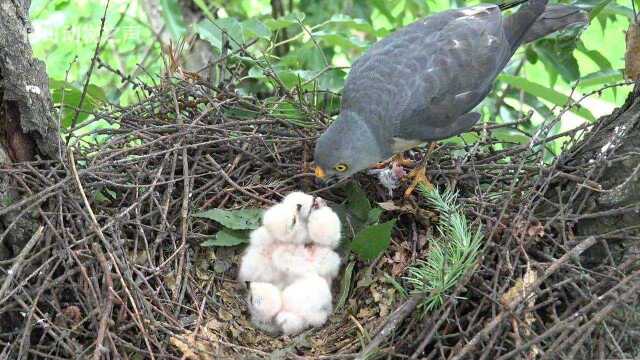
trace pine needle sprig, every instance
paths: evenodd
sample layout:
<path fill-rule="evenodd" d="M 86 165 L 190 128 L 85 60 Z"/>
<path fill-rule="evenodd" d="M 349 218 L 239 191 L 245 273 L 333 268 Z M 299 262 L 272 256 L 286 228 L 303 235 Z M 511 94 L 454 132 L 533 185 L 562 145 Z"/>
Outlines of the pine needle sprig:
<path fill-rule="evenodd" d="M 419 190 L 433 208 L 439 212 L 440 218 L 437 228 L 439 236 L 430 240 L 430 248 L 425 259 L 419 259 L 408 270 L 407 282 L 413 287 L 411 293 L 426 293 L 427 295 L 421 305 L 424 311 L 431 311 L 439 307 L 444 303 L 445 299 L 467 272 L 472 269 L 480 252 L 483 236 L 481 225 L 472 228 L 457 202 L 457 192 L 447 189 L 441 193 L 436 189 L 420 185 Z"/>

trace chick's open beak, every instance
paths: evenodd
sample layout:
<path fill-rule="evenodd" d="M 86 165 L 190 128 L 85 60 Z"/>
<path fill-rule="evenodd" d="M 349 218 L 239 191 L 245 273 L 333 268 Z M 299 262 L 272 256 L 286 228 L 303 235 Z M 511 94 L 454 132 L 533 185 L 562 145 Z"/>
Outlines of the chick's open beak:
<path fill-rule="evenodd" d="M 324 170 L 319 166 L 316 166 L 315 169 L 315 176 L 323 180 L 326 178 L 326 174 Z"/>

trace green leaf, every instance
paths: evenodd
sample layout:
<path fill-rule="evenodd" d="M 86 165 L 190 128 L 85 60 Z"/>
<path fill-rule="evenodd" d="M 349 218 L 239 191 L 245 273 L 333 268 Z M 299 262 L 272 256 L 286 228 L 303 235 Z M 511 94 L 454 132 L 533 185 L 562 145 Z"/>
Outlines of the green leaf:
<path fill-rule="evenodd" d="M 536 64 L 539 58 L 538 55 L 532 46 L 527 46 L 525 50 L 525 55 L 528 62 L 532 64 Z"/>
<path fill-rule="evenodd" d="M 576 38 L 568 36 L 561 37 L 541 39 L 533 45 L 540 59 L 546 64 L 552 65 L 559 73 L 566 82 L 572 82 L 578 79 L 580 75 L 578 63 L 572 52 L 576 47 Z"/>
<path fill-rule="evenodd" d="M 302 70 L 288 70 L 278 69 L 274 71 L 277 77 L 277 78 L 281 80 L 284 85 L 288 88 L 293 88 L 301 82 L 303 82 L 310 78 L 313 72 Z"/>
<path fill-rule="evenodd" d="M 105 91 L 104 93 L 103 87 L 98 86 L 90 83 L 87 87 L 86 98 L 85 96 L 85 101 L 90 101 L 95 108 L 103 104 L 107 101 Z"/>
<path fill-rule="evenodd" d="M 351 286 L 352 275 L 355 265 L 355 261 L 351 261 L 345 268 L 341 282 L 340 289 L 340 293 L 336 305 L 335 309 L 337 310 L 341 308 L 346 304 Z"/>
<path fill-rule="evenodd" d="M 351 250 L 364 260 L 369 261 L 373 260 L 387 249 L 391 240 L 391 233 L 396 221 L 395 219 L 384 223 L 372 225 L 366 227 L 358 233 L 350 245 Z"/>
<path fill-rule="evenodd" d="M 366 21 L 362 19 L 354 18 L 344 14 L 334 14 L 329 20 L 329 22 L 337 25 L 341 25 L 349 28 L 355 30 L 364 32 L 370 34 L 374 34 L 375 31 L 371 24 Z"/>
<path fill-rule="evenodd" d="M 256 229 L 260 226 L 260 222 L 263 211 L 262 209 L 253 209 L 249 208 L 247 209 L 233 210 L 213 209 L 194 214 L 197 217 L 210 219 L 215 221 L 227 228 L 235 230 L 251 230 Z"/>
<path fill-rule="evenodd" d="M 193 0 L 194 2 L 205 15 L 211 20 L 215 19 L 215 18 L 214 14 L 210 11 L 208 6 L 207 5 L 204 0 Z"/>
<path fill-rule="evenodd" d="M 236 18 L 223 18 L 212 21 L 207 19 L 198 22 L 194 27 L 194 31 L 198 33 L 203 39 L 207 41 L 218 50 L 222 50 L 223 42 L 223 33 L 227 34 L 228 43 L 231 49 L 235 50 L 245 43 L 242 25 Z"/>
<path fill-rule="evenodd" d="M 612 2 L 612 0 L 604 0 L 592 8 L 589 14 L 589 20 L 591 21 L 601 13 L 604 8 Z"/>
<path fill-rule="evenodd" d="M 365 192 L 357 185 L 353 181 L 346 186 L 345 190 L 347 193 L 347 206 L 350 211 L 361 221 L 367 221 L 369 217 L 369 213 L 371 210 L 371 206 Z"/>
<path fill-rule="evenodd" d="M 552 103 L 562 107 L 571 102 L 569 97 L 561 93 L 554 90 L 520 77 L 503 74 L 498 77 L 498 79 L 508 84 Z M 589 110 L 583 107 L 573 106 L 569 110 L 590 121 L 594 121 L 596 120 Z"/>
<path fill-rule="evenodd" d="M 71 2 L 70 0 L 59 0 L 55 2 L 54 9 L 56 11 L 64 10 Z"/>
<path fill-rule="evenodd" d="M 382 213 L 384 212 L 384 209 L 380 208 L 381 207 L 377 207 L 371 209 L 368 214 L 368 218 L 367 223 L 370 224 L 374 224 L 378 222 Z"/>
<path fill-rule="evenodd" d="M 387 8 L 386 1 L 382 0 L 372 0 L 371 3 L 378 11 L 385 16 L 390 23 L 394 24 L 396 20 L 389 9 Z"/>
<path fill-rule="evenodd" d="M 358 38 L 353 36 L 347 37 L 334 31 L 320 30 L 322 31 L 317 31 L 312 34 L 313 37 L 329 45 L 338 46 L 347 49 L 363 48 L 368 45 Z"/>
<path fill-rule="evenodd" d="M 408 296 L 407 290 L 393 277 L 388 274 L 388 273 L 384 272 L 383 274 L 385 278 L 386 282 L 393 286 L 403 298 L 407 298 Z"/>
<path fill-rule="evenodd" d="M 95 200 L 100 203 L 104 204 L 105 203 L 109 203 L 111 198 L 117 198 L 117 194 L 113 191 L 108 189 L 104 189 L 95 193 Z M 105 194 L 106 194 L 110 195 L 109 196 L 108 198 Z"/>
<path fill-rule="evenodd" d="M 620 5 L 614 2 L 603 8 L 600 14 L 601 15 L 607 16 L 615 19 L 615 15 L 625 17 L 631 21 L 635 21 L 635 16 L 632 8 Z M 600 19 L 600 16 L 597 17 Z"/>
<path fill-rule="evenodd" d="M 507 93 L 505 97 L 513 99 L 517 101 L 521 101 L 535 109 L 543 118 L 548 119 L 554 117 L 553 112 L 548 108 L 546 104 L 537 97 L 530 94 L 513 88 L 509 88 Z M 530 127 L 524 127 L 530 131 L 534 131 L 536 130 Z M 520 116 L 521 114 L 517 115 Z"/>
<path fill-rule="evenodd" d="M 106 100 L 104 92 L 100 87 L 90 84 L 87 88 L 87 92 L 81 107 L 80 106 L 80 101 L 82 97 L 82 90 L 70 84 L 60 80 L 49 79 L 49 87 L 54 105 L 61 107 L 62 114 L 61 123 L 62 128 L 69 128 L 77 108 L 80 107 L 80 111 L 78 118 L 78 123 L 80 123 L 88 118 L 90 112 L 93 112 L 96 107 Z"/>
<path fill-rule="evenodd" d="M 580 88 L 598 85 L 615 83 L 616 82 L 623 80 L 623 75 L 621 71 L 616 69 L 609 69 L 592 73 L 584 76 L 580 79 L 579 86 Z"/>
<path fill-rule="evenodd" d="M 601 70 L 611 69 L 612 65 L 609 60 L 598 51 L 596 50 L 591 50 L 587 49 L 583 42 L 579 41 L 577 44 L 577 50 L 581 52 L 588 57 L 595 63 L 596 63 Z"/>
<path fill-rule="evenodd" d="M 492 137 L 505 142 L 520 144 L 526 144 L 529 142 L 530 138 L 522 133 L 516 130 L 505 128 L 499 128 L 491 131 Z"/>
<path fill-rule="evenodd" d="M 166 25 L 174 40 L 178 40 L 184 35 L 186 31 L 186 27 L 183 20 L 182 10 L 177 0 L 159 0 L 159 3 L 162 10 L 162 15 L 164 19 Z"/>
<path fill-rule="evenodd" d="M 265 24 L 258 20 L 254 18 L 250 18 L 242 22 L 242 26 L 245 39 L 255 38 L 270 39 L 271 37 L 271 32 L 269 28 Z"/>
<path fill-rule="evenodd" d="M 264 23 L 271 31 L 273 31 L 288 27 L 293 25 L 297 25 L 298 23 L 303 21 L 305 17 L 305 14 L 300 12 L 295 11 L 290 13 L 285 16 L 274 19 L 270 18 L 265 20 Z"/>
<path fill-rule="evenodd" d="M 273 106 L 268 113 L 274 117 L 279 118 L 284 120 L 299 127 L 308 128 L 313 127 L 314 123 L 310 121 L 303 111 L 301 109 L 299 104 L 289 101 L 280 101 Z"/>
<path fill-rule="evenodd" d="M 250 242 L 249 241 L 249 235 L 247 231 L 236 231 L 224 228 L 212 238 L 206 241 L 201 243 L 200 246 L 206 247 L 217 246 L 234 246 Z"/>

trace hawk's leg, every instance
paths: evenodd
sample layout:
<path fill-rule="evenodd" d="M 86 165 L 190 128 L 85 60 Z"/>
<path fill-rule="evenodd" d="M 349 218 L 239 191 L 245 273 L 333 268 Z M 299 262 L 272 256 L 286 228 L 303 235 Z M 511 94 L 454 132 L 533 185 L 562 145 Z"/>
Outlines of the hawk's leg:
<path fill-rule="evenodd" d="M 382 162 L 376 164 L 371 167 L 373 168 L 380 169 L 384 168 L 390 163 L 392 163 L 398 166 L 412 166 L 416 164 L 413 160 L 407 159 L 405 158 L 403 153 L 399 153 L 394 155 L 389 159 Z"/>
<path fill-rule="evenodd" d="M 436 143 L 434 141 L 429 147 L 427 153 L 417 166 L 406 176 L 412 179 L 412 181 L 408 188 L 405 190 L 404 195 L 405 197 L 409 197 L 418 185 L 421 184 L 429 188 L 433 187 L 430 181 L 426 175 L 426 170 L 427 162 L 431 154 L 435 148 Z"/>

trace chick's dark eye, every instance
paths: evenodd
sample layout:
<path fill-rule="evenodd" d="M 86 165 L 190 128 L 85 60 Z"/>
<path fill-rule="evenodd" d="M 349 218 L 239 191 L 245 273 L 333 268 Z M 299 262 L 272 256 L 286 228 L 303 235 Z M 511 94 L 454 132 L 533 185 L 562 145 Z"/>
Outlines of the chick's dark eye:
<path fill-rule="evenodd" d="M 341 163 L 334 166 L 334 169 L 339 172 L 345 172 L 348 168 L 347 164 Z"/>

